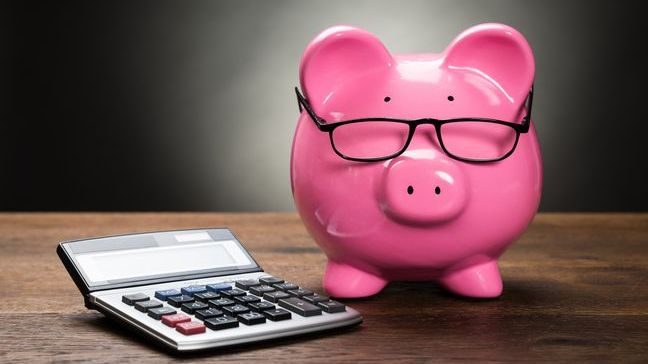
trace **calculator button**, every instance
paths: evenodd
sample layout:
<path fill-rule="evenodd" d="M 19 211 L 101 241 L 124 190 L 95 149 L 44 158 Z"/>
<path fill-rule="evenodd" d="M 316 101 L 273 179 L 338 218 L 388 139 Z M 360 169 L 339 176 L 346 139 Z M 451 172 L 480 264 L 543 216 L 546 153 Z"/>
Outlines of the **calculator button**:
<path fill-rule="evenodd" d="M 260 285 L 259 281 L 257 280 L 240 280 L 235 282 L 235 286 L 241 289 L 247 290 L 254 286 L 256 286 Z"/>
<path fill-rule="evenodd" d="M 171 290 L 166 290 L 156 291 L 155 294 L 155 298 L 156 298 L 163 301 L 167 301 L 169 297 L 175 296 L 179 296 L 182 294 L 179 290 L 175 289 L 169 289 Z"/>
<path fill-rule="evenodd" d="M 254 311 L 260 312 L 263 311 L 268 310 L 275 309 L 274 305 L 268 302 L 263 301 L 261 302 L 253 303 L 249 304 L 249 307 Z"/>
<path fill-rule="evenodd" d="M 195 317 L 203 321 L 210 318 L 221 316 L 224 314 L 221 310 L 210 308 L 211 309 L 199 310 L 195 312 Z"/>
<path fill-rule="evenodd" d="M 190 317 L 186 315 L 181 313 L 177 313 L 177 314 L 166 315 L 162 316 L 161 321 L 166 325 L 170 327 L 175 327 L 177 324 L 191 321 Z"/>
<path fill-rule="evenodd" d="M 339 302 L 333 300 L 329 300 L 327 301 L 319 302 L 318 305 L 320 307 L 326 312 L 329 313 L 335 313 L 342 312 L 346 311 L 345 305 Z"/>
<path fill-rule="evenodd" d="M 291 313 L 283 309 L 279 308 L 275 309 L 263 311 L 263 313 L 269 320 L 274 321 L 279 321 L 291 319 Z"/>
<path fill-rule="evenodd" d="M 194 298 L 190 296 L 186 295 L 182 295 L 180 296 L 173 296 L 168 298 L 167 303 L 168 303 L 173 306 L 178 307 L 185 303 L 189 303 L 194 302 Z"/>
<path fill-rule="evenodd" d="M 279 300 L 279 306 L 287 309 L 302 316 L 310 316 L 321 315 L 322 309 L 319 307 L 302 300 L 296 297 L 292 297 Z"/>
<path fill-rule="evenodd" d="M 236 315 L 249 312 L 250 310 L 249 308 L 240 304 L 235 304 L 237 305 L 223 307 L 222 309 L 225 313 L 230 315 L 232 316 L 236 316 Z"/>
<path fill-rule="evenodd" d="M 234 298 L 234 300 L 240 303 L 245 304 L 249 304 L 253 303 L 260 302 L 260 298 L 250 295 L 246 295 L 244 296 L 238 296 Z"/>
<path fill-rule="evenodd" d="M 239 326 L 239 322 L 236 318 L 228 316 L 223 316 L 207 319 L 204 322 L 207 327 L 213 330 L 218 330 L 230 328 L 234 328 Z"/>
<path fill-rule="evenodd" d="M 165 315 L 176 314 L 177 311 L 169 307 L 161 307 L 159 308 L 154 308 L 149 310 L 148 313 L 149 316 L 157 320 L 159 320 Z"/>
<path fill-rule="evenodd" d="M 289 294 L 281 291 L 274 291 L 276 292 L 271 292 L 263 294 L 263 298 L 268 301 L 275 303 L 277 303 L 279 299 L 287 298 L 291 297 Z"/>
<path fill-rule="evenodd" d="M 306 289 L 298 288 L 300 289 L 286 291 L 291 295 L 296 297 L 300 297 L 312 295 L 314 294 L 314 292 Z"/>
<path fill-rule="evenodd" d="M 138 293 L 134 294 L 131 294 L 122 296 L 122 302 L 132 306 L 137 302 L 149 300 L 149 296 L 146 295 L 142 293 Z"/>
<path fill-rule="evenodd" d="M 183 311 L 190 314 L 194 314 L 197 310 L 203 310 L 209 308 L 208 304 L 201 302 L 194 302 L 190 303 L 186 303 L 181 306 L 182 311 Z"/>
<path fill-rule="evenodd" d="M 208 292 L 198 293 L 193 296 L 196 300 L 204 302 L 206 302 L 213 299 L 217 299 L 220 298 L 220 294 L 210 291 L 206 291 Z"/>
<path fill-rule="evenodd" d="M 284 283 L 284 280 L 275 277 L 267 276 L 265 277 L 263 277 L 259 278 L 259 282 L 266 285 L 271 285 L 275 284 Z"/>
<path fill-rule="evenodd" d="M 235 289 L 233 289 L 222 291 L 220 293 L 223 297 L 234 298 L 232 297 L 246 295 L 246 292 L 242 290 L 234 288 Z"/>
<path fill-rule="evenodd" d="M 146 312 L 150 309 L 162 307 L 162 303 L 160 301 L 154 300 L 150 300 L 146 301 L 135 302 L 134 306 L 137 310 L 142 312 Z"/>
<path fill-rule="evenodd" d="M 295 284 L 287 282 L 283 283 L 280 283 L 272 285 L 275 288 L 279 290 L 285 291 L 290 290 L 294 290 L 299 289 L 299 286 L 295 285 Z"/>
<path fill-rule="evenodd" d="M 176 330 L 181 333 L 185 335 L 191 335 L 196 334 L 203 333 L 207 330 L 206 329 L 204 324 L 196 321 L 190 321 L 192 322 L 188 322 L 178 323 L 176 326 Z"/>
<path fill-rule="evenodd" d="M 223 307 L 236 304 L 234 301 L 227 298 L 219 298 L 221 299 L 211 300 L 208 303 L 211 307 L 219 309 Z"/>
<path fill-rule="evenodd" d="M 250 288 L 249 291 L 251 293 L 258 296 L 263 296 L 263 294 L 270 292 L 274 292 L 276 289 L 268 285 L 258 285 L 260 286 L 255 286 Z"/>
<path fill-rule="evenodd" d="M 240 314 L 238 316 L 238 320 L 243 323 L 247 325 L 251 325 L 262 324 L 266 322 L 266 319 L 264 315 L 256 312 L 248 312 L 250 313 Z"/>
<path fill-rule="evenodd" d="M 232 287 L 230 284 L 220 283 L 216 284 L 212 284 L 206 285 L 206 289 L 210 291 L 215 292 L 217 293 L 222 291 L 231 289 Z"/>
<path fill-rule="evenodd" d="M 314 295 L 304 296 L 303 295 L 302 299 L 308 302 L 316 305 L 318 303 L 324 301 L 328 301 L 330 298 L 327 296 L 320 295 L 316 293 L 312 294 Z"/>
<path fill-rule="evenodd" d="M 185 287 L 181 288 L 181 290 L 182 294 L 190 296 L 193 296 L 194 294 L 206 292 L 207 290 L 205 286 L 187 286 L 189 287 Z"/>

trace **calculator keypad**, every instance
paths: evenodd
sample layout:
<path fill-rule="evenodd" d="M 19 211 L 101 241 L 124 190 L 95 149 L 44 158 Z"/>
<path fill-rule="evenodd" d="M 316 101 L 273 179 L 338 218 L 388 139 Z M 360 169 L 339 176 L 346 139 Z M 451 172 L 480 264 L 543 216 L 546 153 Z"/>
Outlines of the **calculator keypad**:
<path fill-rule="evenodd" d="M 122 302 L 140 311 L 185 335 L 192 335 L 206 332 L 206 327 L 214 331 L 239 327 L 239 323 L 250 326 L 265 324 L 267 320 L 276 322 L 291 319 L 293 313 L 306 317 L 320 315 L 324 312 L 332 314 L 345 311 L 345 305 L 281 279 L 267 276 L 254 280 L 240 280 L 233 283 L 224 283 L 190 286 L 173 289 L 155 291 L 155 300 L 142 293 L 131 294 L 122 296 Z M 165 306 L 163 302 L 180 309 L 182 313 L 171 307 Z"/>

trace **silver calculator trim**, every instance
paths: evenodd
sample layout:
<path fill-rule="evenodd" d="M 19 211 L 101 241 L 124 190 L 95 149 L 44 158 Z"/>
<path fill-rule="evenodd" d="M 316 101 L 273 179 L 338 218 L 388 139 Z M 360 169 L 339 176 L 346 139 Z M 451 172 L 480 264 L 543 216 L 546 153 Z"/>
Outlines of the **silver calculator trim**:
<path fill-rule="evenodd" d="M 93 305 L 102 312 L 115 317 L 136 328 L 140 331 L 156 339 L 170 348 L 179 351 L 189 351 L 223 347 L 303 334 L 358 324 L 362 322 L 362 317 L 359 312 L 347 306 L 345 312 L 330 314 L 324 312 L 318 316 L 304 317 L 292 312 L 292 319 L 284 321 L 273 322 L 268 320 L 265 324 L 249 326 L 242 324 L 237 328 L 214 331 L 207 327 L 206 333 L 186 336 L 179 333 L 173 329 L 121 302 L 121 295 L 139 292 L 151 293 L 156 290 L 167 289 L 171 287 L 177 288 L 188 285 L 227 282 L 242 279 L 253 279 L 270 275 L 261 271 L 253 273 L 232 275 L 186 281 L 169 282 L 144 286 L 114 289 L 89 293 L 88 298 Z M 156 330 L 157 326 L 161 331 Z"/>

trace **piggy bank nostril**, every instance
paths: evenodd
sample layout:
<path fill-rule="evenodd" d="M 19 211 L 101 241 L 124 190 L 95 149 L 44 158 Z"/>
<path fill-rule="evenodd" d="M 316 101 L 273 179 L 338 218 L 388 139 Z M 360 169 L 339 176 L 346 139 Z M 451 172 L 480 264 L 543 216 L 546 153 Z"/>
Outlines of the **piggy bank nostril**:
<path fill-rule="evenodd" d="M 407 187 L 407 193 L 410 195 L 412 195 L 414 191 L 413 187 L 411 185 Z"/>
<path fill-rule="evenodd" d="M 435 189 L 435 194 L 439 195 L 441 192 L 441 190 L 439 186 L 436 186 Z"/>

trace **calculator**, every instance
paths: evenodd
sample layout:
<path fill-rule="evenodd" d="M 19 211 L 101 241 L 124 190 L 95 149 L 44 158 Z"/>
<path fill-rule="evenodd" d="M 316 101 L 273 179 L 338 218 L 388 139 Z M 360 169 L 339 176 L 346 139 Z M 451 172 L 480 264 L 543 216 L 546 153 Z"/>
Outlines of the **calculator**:
<path fill-rule="evenodd" d="M 176 351 L 190 351 L 221 347 L 328 330 L 359 324 L 363 318 L 357 311 L 339 302 L 276 276 L 267 274 L 258 264 L 228 228 L 205 229 L 155 232 L 103 237 L 61 242 L 57 248 L 57 253 L 82 294 L 86 308 L 97 310 L 139 331 L 155 342 Z"/>

